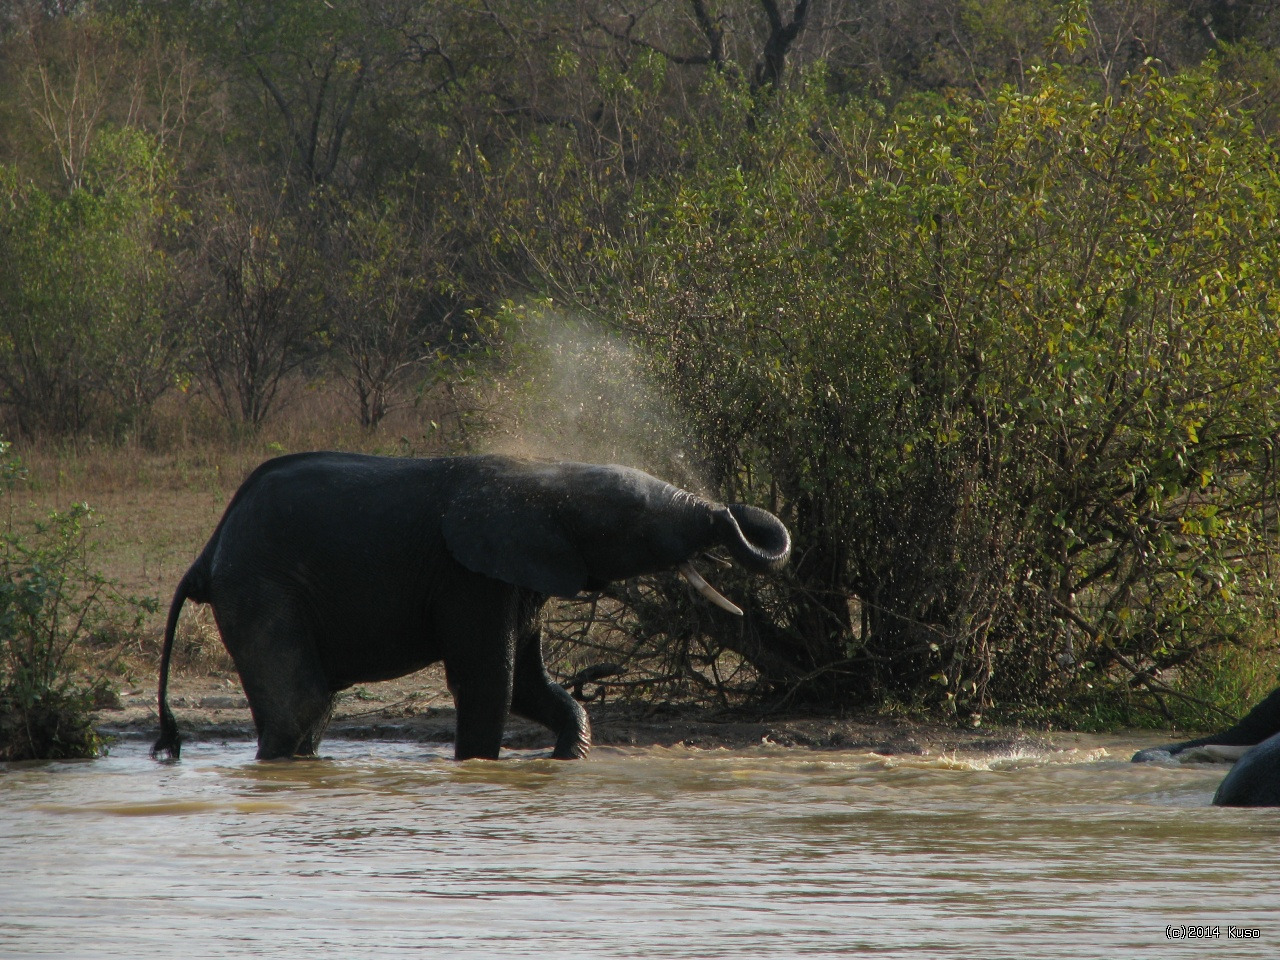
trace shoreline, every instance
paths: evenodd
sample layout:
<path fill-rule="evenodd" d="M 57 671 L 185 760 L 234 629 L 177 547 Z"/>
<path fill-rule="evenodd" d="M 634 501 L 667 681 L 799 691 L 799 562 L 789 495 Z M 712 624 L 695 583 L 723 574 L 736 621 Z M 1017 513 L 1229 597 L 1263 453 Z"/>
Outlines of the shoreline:
<path fill-rule="evenodd" d="M 863 752 L 887 756 L 982 755 L 1056 752 L 1101 747 L 1127 760 L 1135 746 L 1153 746 L 1179 738 L 1168 731 L 1133 731 L 1107 734 L 1030 730 L 1007 726 L 964 727 L 885 716 L 836 717 L 799 711 L 764 716 L 746 711 L 638 706 L 597 702 L 584 704 L 592 721 L 593 746 L 742 750 L 779 748 L 815 752 Z M 370 684 L 341 695 L 324 740 L 379 740 L 444 744 L 454 742 L 455 716 L 451 698 L 442 685 L 411 677 L 385 684 Z M 168 697 L 185 742 L 245 740 L 251 744 L 256 735 L 246 699 L 234 678 L 175 678 Z M 154 689 L 139 687 L 123 692 L 118 703 L 95 712 L 95 726 L 104 737 L 119 741 L 150 740 L 159 732 Z M 555 738 L 541 726 L 513 716 L 508 719 L 503 749 L 534 750 L 552 748 Z"/>

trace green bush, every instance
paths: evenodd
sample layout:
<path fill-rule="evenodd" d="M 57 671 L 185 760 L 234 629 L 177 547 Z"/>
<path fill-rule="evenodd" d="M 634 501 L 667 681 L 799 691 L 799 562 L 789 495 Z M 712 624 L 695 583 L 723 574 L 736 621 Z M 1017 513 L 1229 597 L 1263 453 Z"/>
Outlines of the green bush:
<path fill-rule="evenodd" d="M 53 514 L 25 537 L 11 532 L 0 538 L 0 761 L 97 757 L 104 745 L 92 724 L 92 710 L 111 693 L 110 683 L 82 658 L 84 642 L 118 632 L 122 626 L 138 628 L 145 605 L 117 595 L 111 583 L 90 570 L 84 525 L 91 512 L 84 504 Z M 8 460 L 5 475 L 12 477 L 17 463 Z M 132 611 L 134 619 L 126 626 L 121 619 Z M 0 458 L 9 446 L 0 441 Z"/>
<path fill-rule="evenodd" d="M 748 628 L 726 639 L 775 687 L 848 704 L 917 697 L 960 712 L 1058 703 L 1088 683 L 1146 682 L 1227 642 L 1252 640 L 1277 613 L 1269 559 L 1276 547 L 1277 425 L 1280 421 L 1280 189 L 1272 143 L 1252 129 L 1241 89 L 1207 71 L 1170 78 L 1151 68 L 1133 74 L 1118 98 L 1104 98 L 1060 69 L 1046 69 L 1026 90 L 900 106 L 894 116 L 830 100 L 817 77 L 807 93 L 763 107 L 731 87 L 688 138 L 686 175 L 650 189 L 634 223 L 642 244 L 615 246 L 625 315 L 694 425 L 711 479 L 723 491 L 785 510 L 797 545 L 786 588 L 764 585 Z"/>

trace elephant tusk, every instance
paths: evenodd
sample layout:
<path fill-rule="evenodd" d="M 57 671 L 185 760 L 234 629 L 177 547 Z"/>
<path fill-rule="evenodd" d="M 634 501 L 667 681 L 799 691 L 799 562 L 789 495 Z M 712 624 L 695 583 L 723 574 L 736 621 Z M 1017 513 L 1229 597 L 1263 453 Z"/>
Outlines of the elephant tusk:
<path fill-rule="evenodd" d="M 729 612 L 738 616 L 743 616 L 743 611 L 713 588 L 697 571 L 689 561 L 679 565 L 679 570 L 693 588 L 714 604 Z"/>

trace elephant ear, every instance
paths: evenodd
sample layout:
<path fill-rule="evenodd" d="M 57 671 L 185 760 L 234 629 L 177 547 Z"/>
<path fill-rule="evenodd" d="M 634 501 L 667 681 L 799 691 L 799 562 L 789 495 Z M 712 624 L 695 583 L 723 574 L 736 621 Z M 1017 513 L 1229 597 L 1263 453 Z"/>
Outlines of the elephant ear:
<path fill-rule="evenodd" d="M 442 530 L 449 552 L 466 569 L 546 595 L 570 598 L 587 588 L 591 580 L 586 561 L 555 511 L 548 508 L 545 491 L 533 478 L 508 475 L 494 475 L 480 480 L 456 497 L 442 518 Z"/>

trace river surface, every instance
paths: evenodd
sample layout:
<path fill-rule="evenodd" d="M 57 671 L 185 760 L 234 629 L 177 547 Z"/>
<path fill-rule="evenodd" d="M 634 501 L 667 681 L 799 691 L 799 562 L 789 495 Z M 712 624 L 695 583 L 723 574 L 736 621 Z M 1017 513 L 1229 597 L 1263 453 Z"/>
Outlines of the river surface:
<path fill-rule="evenodd" d="M 989 958 L 1280 957 L 1280 811 L 1213 809 L 1209 799 L 1226 766 L 1130 765 L 1131 744 L 1020 756 L 884 757 L 863 753 L 598 750 L 588 762 L 561 763 L 518 752 L 501 761 L 454 763 L 443 748 L 415 744 L 326 741 L 324 761 L 257 763 L 250 743 L 192 743 L 178 764 L 154 764 L 141 744 L 125 743 L 97 762 L 0 765 L 0 958 L 395 958 L 400 956 L 630 958 L 962 957 Z"/>

